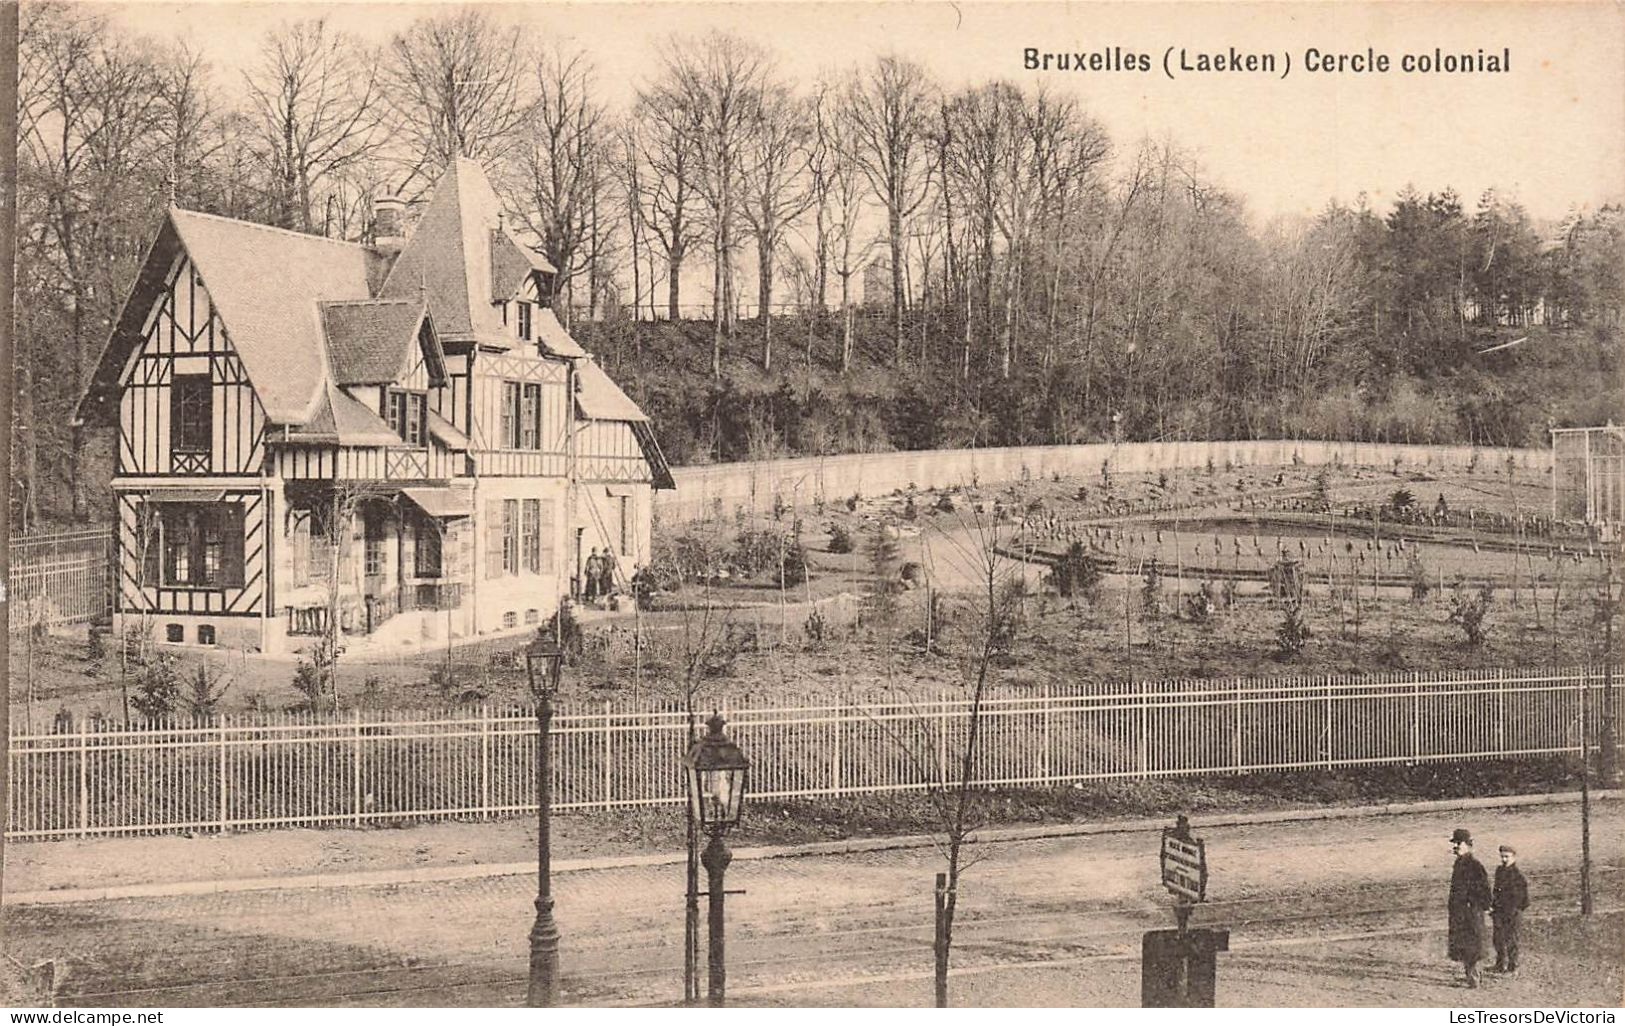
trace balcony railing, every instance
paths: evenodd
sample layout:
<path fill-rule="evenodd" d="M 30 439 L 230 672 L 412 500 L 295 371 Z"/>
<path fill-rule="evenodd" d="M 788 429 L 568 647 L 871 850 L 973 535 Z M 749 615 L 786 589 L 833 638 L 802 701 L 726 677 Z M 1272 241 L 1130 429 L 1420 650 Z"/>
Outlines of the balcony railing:
<path fill-rule="evenodd" d="M 442 611 L 455 610 L 463 604 L 464 582 L 418 580 L 407 584 L 403 589 L 401 611 Z"/>

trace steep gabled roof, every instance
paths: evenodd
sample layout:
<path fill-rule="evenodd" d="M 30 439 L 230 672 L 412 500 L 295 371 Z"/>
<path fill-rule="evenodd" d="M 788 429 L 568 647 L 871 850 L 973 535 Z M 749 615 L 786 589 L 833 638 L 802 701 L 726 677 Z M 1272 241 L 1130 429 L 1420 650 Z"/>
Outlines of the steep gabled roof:
<path fill-rule="evenodd" d="M 152 305 L 163 289 L 174 258 L 184 249 L 207 289 L 270 421 L 283 424 L 302 424 L 314 410 L 326 368 L 316 301 L 368 298 L 367 272 L 372 253 L 367 247 L 201 213 L 170 208 L 106 344 L 80 408 L 82 417 L 108 423 L 113 413 L 110 402 L 130 353 L 142 343 L 141 332 Z"/>
<path fill-rule="evenodd" d="M 213 300 L 271 422 L 302 423 L 311 411 L 324 376 L 322 337 L 315 303 L 328 300 L 368 299 L 367 247 L 179 209 L 170 211 L 170 218 Z"/>
<path fill-rule="evenodd" d="M 407 244 L 390 271 L 380 294 L 386 298 L 409 298 L 421 290 L 427 294 L 430 312 L 440 337 L 446 341 L 471 341 L 508 349 L 517 341 L 502 323 L 501 312 L 496 305 L 516 292 L 534 262 L 502 229 L 501 204 L 478 162 L 458 157 L 444 173 Z"/>
<path fill-rule="evenodd" d="M 401 380 L 410 369 L 415 355 L 421 353 L 427 363 L 430 383 L 437 386 L 445 380 L 444 361 L 430 322 L 426 323 L 427 309 L 422 300 L 390 300 L 338 301 L 319 304 L 334 381 L 340 385 L 385 384 Z"/>

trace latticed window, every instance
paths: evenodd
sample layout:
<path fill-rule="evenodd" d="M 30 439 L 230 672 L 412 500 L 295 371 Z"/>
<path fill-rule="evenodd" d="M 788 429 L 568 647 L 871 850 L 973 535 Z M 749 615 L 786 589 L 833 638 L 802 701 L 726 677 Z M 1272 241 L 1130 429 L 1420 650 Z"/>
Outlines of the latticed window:
<path fill-rule="evenodd" d="M 175 375 L 171 384 L 171 450 L 177 452 L 208 452 L 211 446 L 212 436 L 212 387 L 209 375 Z"/>
<path fill-rule="evenodd" d="M 161 559 L 161 583 L 168 587 L 217 587 L 242 586 L 244 574 L 242 507 L 234 503 L 201 504 L 187 503 L 162 503 L 157 506 Z"/>
<path fill-rule="evenodd" d="M 517 333 L 519 338 L 529 340 L 532 336 L 531 303 L 520 300 L 517 304 Z"/>
<path fill-rule="evenodd" d="M 386 420 L 390 428 L 409 445 L 424 445 L 426 400 L 424 393 L 399 389 L 389 389 L 385 398 L 385 410 Z"/>

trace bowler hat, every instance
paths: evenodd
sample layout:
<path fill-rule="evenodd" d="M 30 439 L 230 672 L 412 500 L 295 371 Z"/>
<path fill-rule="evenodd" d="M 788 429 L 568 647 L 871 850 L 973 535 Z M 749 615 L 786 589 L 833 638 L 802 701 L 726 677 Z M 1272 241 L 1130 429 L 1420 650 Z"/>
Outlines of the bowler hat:
<path fill-rule="evenodd" d="M 1473 844 L 1472 837 L 1469 831 L 1464 828 L 1456 828 L 1451 835 L 1450 842 L 1453 844 L 1458 843 Z"/>

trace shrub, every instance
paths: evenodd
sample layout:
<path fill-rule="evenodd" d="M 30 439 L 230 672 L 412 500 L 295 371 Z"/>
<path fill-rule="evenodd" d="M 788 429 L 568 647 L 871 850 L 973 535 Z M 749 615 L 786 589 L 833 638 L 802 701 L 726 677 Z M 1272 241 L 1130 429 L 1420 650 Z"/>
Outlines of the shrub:
<path fill-rule="evenodd" d="M 832 524 L 829 529 L 830 536 L 827 551 L 833 554 L 844 554 L 851 553 L 854 549 L 854 543 L 850 531 L 842 524 Z"/>
<path fill-rule="evenodd" d="M 800 543 L 791 543 L 785 548 L 779 570 L 779 580 L 782 587 L 792 587 L 805 583 L 808 579 L 809 573 L 805 548 Z"/>
<path fill-rule="evenodd" d="M 1329 487 L 1329 476 L 1325 467 L 1320 467 L 1314 476 L 1311 498 L 1311 507 L 1313 512 L 1325 512 L 1331 509 L 1331 497 Z"/>
<path fill-rule="evenodd" d="M 1092 603 L 1097 598 L 1103 576 L 1095 560 L 1085 549 L 1081 542 L 1073 542 L 1057 560 L 1048 576 L 1048 583 L 1062 597 L 1080 597 Z"/>
<path fill-rule="evenodd" d="M 861 498 L 856 492 L 846 500 L 846 507 L 849 512 L 855 512 Z"/>
<path fill-rule="evenodd" d="M 1310 636 L 1310 629 L 1303 615 L 1301 598 L 1292 598 L 1283 603 L 1283 618 L 1276 631 L 1275 637 L 1278 657 L 1291 658 L 1302 652 Z"/>
<path fill-rule="evenodd" d="M 868 604 L 876 619 L 883 624 L 892 622 L 898 610 L 897 594 L 902 585 L 898 577 L 899 546 L 888 530 L 878 525 L 870 540 L 868 550 L 872 578 Z"/>
<path fill-rule="evenodd" d="M 1395 515 L 1400 516 L 1406 515 L 1414 510 L 1416 503 L 1413 493 L 1408 488 L 1398 488 L 1390 495 L 1388 501 L 1388 507 Z"/>
<path fill-rule="evenodd" d="M 1467 645 L 1474 647 L 1482 646 L 1485 636 L 1485 622 L 1489 608 L 1493 601 L 1493 588 L 1487 583 L 1469 593 L 1458 580 L 1453 590 L 1448 622 L 1457 625 L 1463 631 Z"/>
<path fill-rule="evenodd" d="M 136 691 L 130 702 L 143 716 L 151 721 L 174 715 L 180 703 L 181 693 L 177 660 L 167 653 L 156 653 L 141 666 L 136 679 Z"/>
<path fill-rule="evenodd" d="M 216 714 L 220 703 L 232 682 L 209 663 L 205 662 L 199 664 L 188 679 L 189 688 L 184 698 L 187 709 L 192 716 L 200 718 L 211 717 Z"/>
<path fill-rule="evenodd" d="M 585 652 L 585 635 L 580 623 L 574 614 L 571 604 L 567 601 L 561 603 L 555 613 L 541 624 L 538 629 L 539 635 L 552 640 L 556 640 L 564 654 L 565 662 L 571 665 L 579 664 Z"/>
<path fill-rule="evenodd" d="M 810 612 L 803 625 L 803 632 L 808 648 L 821 648 L 831 636 L 831 628 L 827 619 L 816 606 Z"/>
<path fill-rule="evenodd" d="M 296 662 L 292 684 L 304 697 L 304 707 L 314 710 L 322 708 L 329 702 L 328 685 L 337 657 L 335 640 L 325 635 L 301 653 Z"/>
<path fill-rule="evenodd" d="M 1197 623 L 1205 623 L 1209 621 L 1215 609 L 1213 586 L 1209 583 L 1203 581 L 1197 593 L 1186 597 L 1185 610 L 1187 619 Z"/>
<path fill-rule="evenodd" d="M 1237 594 L 1236 581 L 1227 579 L 1222 583 L 1219 593 L 1220 608 L 1229 609 L 1235 605 Z"/>
<path fill-rule="evenodd" d="M 917 519 L 918 512 L 913 494 L 907 496 L 901 513 L 903 519 L 910 521 Z"/>
<path fill-rule="evenodd" d="M 1419 546 L 1414 544 L 1408 548 L 1406 566 L 1410 581 L 1411 595 L 1414 601 L 1420 601 L 1425 599 L 1430 590 L 1427 578 L 1426 569 L 1421 559 Z"/>
<path fill-rule="evenodd" d="M 951 513 L 955 511 L 955 504 L 951 494 L 943 493 L 937 500 L 935 504 L 935 509 L 940 512 L 945 513 Z"/>
<path fill-rule="evenodd" d="M 1142 607 L 1147 614 L 1153 617 L 1157 616 L 1161 610 L 1162 577 L 1158 563 L 1154 558 L 1146 563 L 1143 571 L 1142 598 Z"/>
<path fill-rule="evenodd" d="M 779 567 L 784 559 L 788 545 L 784 533 L 774 530 L 744 530 L 737 536 L 732 557 L 734 567 L 742 575 L 755 576 Z"/>

